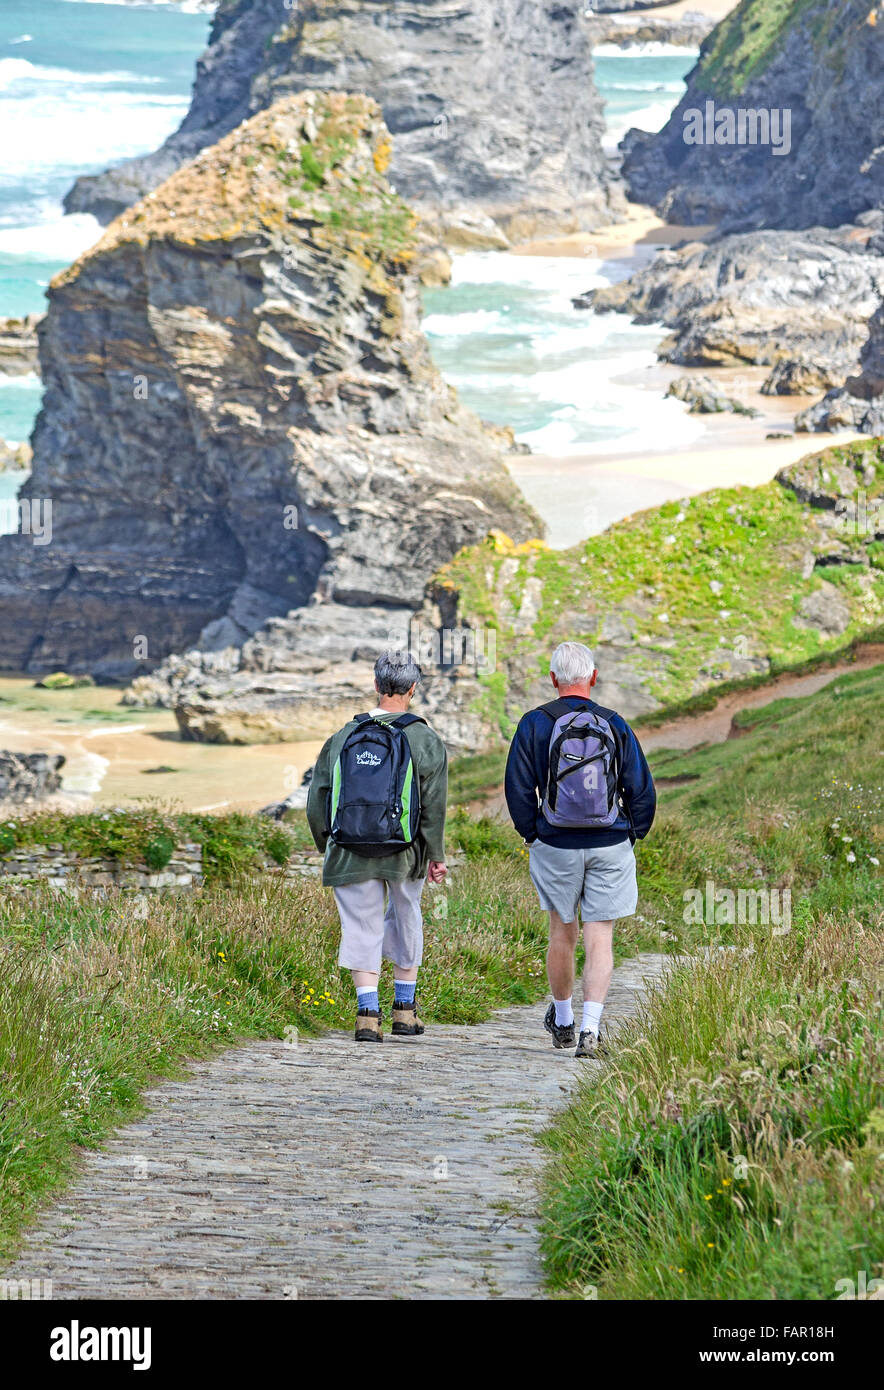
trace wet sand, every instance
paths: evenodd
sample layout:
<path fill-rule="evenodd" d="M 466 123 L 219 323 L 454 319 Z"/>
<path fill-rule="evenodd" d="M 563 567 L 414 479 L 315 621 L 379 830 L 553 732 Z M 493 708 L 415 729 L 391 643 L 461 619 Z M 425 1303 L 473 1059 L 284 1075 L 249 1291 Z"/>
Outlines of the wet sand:
<path fill-rule="evenodd" d="M 322 744 L 322 740 L 255 746 L 210 745 L 182 741 L 171 710 L 141 710 L 120 706 L 120 690 L 104 687 L 51 691 L 35 689 L 32 677 L 0 677 L 0 747 L 14 751 L 60 753 L 68 760 L 62 770 L 63 791 L 76 793 L 84 808 L 132 805 L 146 799 L 182 810 L 253 810 L 286 797 L 299 786 L 305 771 L 312 766 Z M 171 772 L 150 772 L 160 766 L 175 769 Z"/>
<path fill-rule="evenodd" d="M 664 436 L 659 451 L 630 452 L 588 450 L 572 455 L 513 455 L 506 459 L 511 476 L 546 524 L 548 543 L 554 548 L 567 548 L 636 512 L 719 487 L 757 486 L 772 480 L 778 470 L 811 453 L 861 437 L 855 433 L 794 434 L 794 416 L 816 401 L 820 396 L 763 397 L 760 390 L 770 366 L 688 367 L 657 363 L 613 379 L 618 383 L 661 394 L 677 376 L 709 377 L 723 393 L 760 412 L 757 418 L 731 413 L 694 416 L 703 427 L 693 442 L 679 451 L 667 450 Z M 709 238 L 717 229 L 664 224 L 653 209 L 630 203 L 625 220 L 592 232 L 530 243 L 514 250 L 513 254 L 597 258 L 618 263 L 618 271 L 626 277 L 647 262 L 655 247 Z M 787 439 L 767 439 L 772 432 L 789 435 Z"/>

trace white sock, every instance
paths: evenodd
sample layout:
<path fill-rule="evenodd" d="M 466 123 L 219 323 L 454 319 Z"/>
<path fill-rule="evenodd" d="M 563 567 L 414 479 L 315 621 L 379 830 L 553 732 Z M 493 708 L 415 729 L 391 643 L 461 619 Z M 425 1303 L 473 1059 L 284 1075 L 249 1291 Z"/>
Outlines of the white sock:
<path fill-rule="evenodd" d="M 590 1001 L 585 1001 L 583 1005 L 582 1032 L 591 1031 L 597 1038 L 599 1035 L 600 1025 L 604 1004 Z"/>
<path fill-rule="evenodd" d="M 572 998 L 568 997 L 567 999 L 561 1000 L 554 999 L 555 1013 L 555 1021 L 557 1026 L 567 1026 L 573 1024 L 574 1020 L 572 1004 Z"/>

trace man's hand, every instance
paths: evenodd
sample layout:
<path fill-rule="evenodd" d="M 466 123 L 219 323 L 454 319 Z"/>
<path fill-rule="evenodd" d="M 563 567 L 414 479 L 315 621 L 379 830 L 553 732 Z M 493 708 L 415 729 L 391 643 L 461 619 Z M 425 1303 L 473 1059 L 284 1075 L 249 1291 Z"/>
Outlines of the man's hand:
<path fill-rule="evenodd" d="M 440 884 L 444 882 L 447 872 L 447 867 L 444 862 L 430 861 L 428 868 L 428 879 L 431 884 Z"/>

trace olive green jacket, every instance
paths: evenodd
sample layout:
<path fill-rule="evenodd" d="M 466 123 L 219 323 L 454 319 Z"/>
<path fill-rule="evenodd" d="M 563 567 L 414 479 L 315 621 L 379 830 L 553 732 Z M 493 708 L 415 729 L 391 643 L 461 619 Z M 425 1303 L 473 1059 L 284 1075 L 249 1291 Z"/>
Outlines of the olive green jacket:
<path fill-rule="evenodd" d="M 376 879 L 395 882 L 424 878 L 429 862 L 443 862 L 445 857 L 444 834 L 447 799 L 447 752 L 441 739 L 428 725 L 416 722 L 405 728 L 419 785 L 421 810 L 418 835 L 414 843 L 398 853 L 381 858 L 368 858 L 334 844 L 328 837 L 327 810 L 333 769 L 345 739 L 357 726 L 353 719 L 326 741 L 316 762 L 308 793 L 307 816 L 313 839 L 318 849 L 325 852 L 322 881 L 325 886 L 339 886 Z M 387 717 L 391 721 L 399 716 L 391 711 Z"/>

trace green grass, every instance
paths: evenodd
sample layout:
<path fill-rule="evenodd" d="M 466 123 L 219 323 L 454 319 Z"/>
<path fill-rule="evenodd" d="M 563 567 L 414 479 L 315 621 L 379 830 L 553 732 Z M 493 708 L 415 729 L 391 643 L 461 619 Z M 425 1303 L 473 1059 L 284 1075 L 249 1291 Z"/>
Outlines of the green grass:
<path fill-rule="evenodd" d="M 656 933 L 661 949 L 691 955 L 621 1036 L 612 1060 L 594 1086 L 585 1085 L 546 1138 L 552 1154 L 544 1203 L 544 1247 L 551 1286 L 563 1296 L 586 1297 L 590 1285 L 601 1299 L 831 1299 L 838 1279 L 884 1276 L 884 1232 L 878 1215 L 884 1195 L 884 1032 L 881 1017 L 884 946 L 880 859 L 884 834 L 884 769 L 880 714 L 884 697 L 884 666 L 844 676 L 812 697 L 778 701 L 740 716 L 741 737 L 690 752 L 660 751 L 651 760 L 657 777 L 692 779 L 662 791 L 659 823 L 640 850 L 641 888 L 638 942 Z M 710 880 L 717 892 L 759 889 L 791 892 L 791 922 L 733 922 L 722 894 L 710 921 L 685 921 L 685 895 Z"/>
<path fill-rule="evenodd" d="M 498 534 L 459 553 L 436 577 L 440 586 L 456 594 L 460 624 L 495 631 L 497 671 L 481 678 L 476 706 L 490 737 L 508 736 L 547 670 L 549 651 L 565 637 L 604 648 L 616 630 L 621 678 L 646 693 L 650 712 L 694 708 L 710 701 L 715 691 L 746 679 L 741 657 L 756 661 L 759 679 L 824 660 L 880 635 L 884 626 L 884 571 L 876 564 L 875 538 L 832 527 L 833 513 L 801 503 L 792 489 L 773 482 L 757 488 L 719 489 L 630 516 L 569 550 L 553 551 L 537 540 L 517 545 Z M 803 479 L 812 471 L 839 473 L 828 489 L 864 490 L 871 499 L 884 490 L 882 441 L 865 440 L 851 446 L 828 449 L 793 470 Z M 798 606 L 825 582 L 839 586 L 850 618 L 843 633 L 828 636 L 802 623 Z M 829 553 L 833 545 L 846 546 L 851 563 L 806 570 L 806 558 Z"/>
<path fill-rule="evenodd" d="M 779 51 L 783 40 L 791 29 L 803 20 L 807 21 L 803 31 L 806 38 L 818 49 L 822 61 L 832 62 L 839 45 L 832 40 L 833 23 L 841 20 L 842 33 L 845 19 L 853 19 L 857 26 L 863 23 L 871 7 L 862 0 L 848 0 L 834 7 L 828 0 L 743 0 L 716 28 L 704 45 L 695 80 L 698 90 L 713 92 L 724 97 L 742 94 L 752 80 L 760 76 Z M 837 12 L 848 10 L 847 16 Z"/>
<path fill-rule="evenodd" d="M 282 823 L 257 815 L 236 812 L 221 816 L 191 813 L 171 814 L 151 807 L 69 815 L 51 811 L 0 823 L 0 856 L 13 857 L 16 851 L 34 845 L 58 845 L 83 857 L 110 858 L 125 866 L 145 861 L 155 872 L 168 864 L 176 845 L 194 841 L 202 846 L 203 870 L 208 882 L 223 881 L 243 872 L 262 869 L 268 860 L 283 865 L 295 851 L 313 848 L 304 812 L 289 812 Z"/>
<path fill-rule="evenodd" d="M 9 1258 L 26 1223 L 75 1171 L 77 1150 L 98 1145 L 111 1128 L 139 1113 L 143 1091 L 159 1077 L 179 1074 L 184 1062 L 238 1039 L 308 1035 L 324 1027 L 351 1027 L 355 1005 L 349 976 L 343 979 L 337 963 L 339 927 L 333 896 L 312 877 L 288 883 L 267 878 L 216 885 L 194 894 L 73 900 L 35 887 L 26 896 L 0 897 L 0 1258 Z M 502 853 L 463 864 L 448 890 L 428 890 L 425 899 L 425 962 L 421 976 L 422 1013 L 436 1022 L 474 1023 L 498 1006 L 531 1002 L 545 991 L 544 925 L 519 855 Z M 391 1004 L 392 984 L 389 974 L 382 981 L 382 1004 Z"/>
<path fill-rule="evenodd" d="M 449 802 L 457 807 L 483 798 L 502 786 L 506 760 L 506 749 L 498 748 L 488 752 L 472 755 L 464 755 L 453 760 L 449 769 Z"/>

